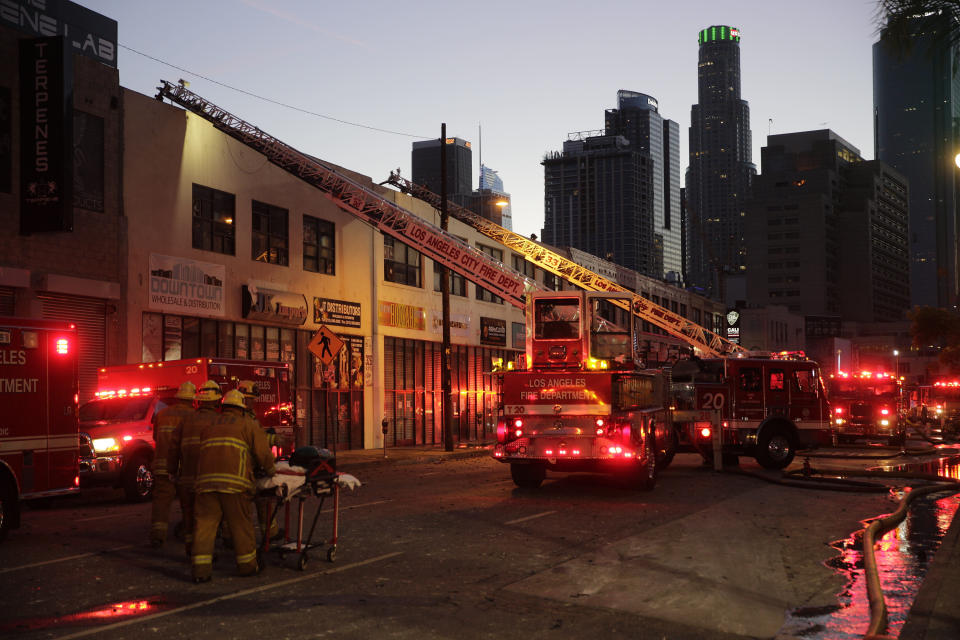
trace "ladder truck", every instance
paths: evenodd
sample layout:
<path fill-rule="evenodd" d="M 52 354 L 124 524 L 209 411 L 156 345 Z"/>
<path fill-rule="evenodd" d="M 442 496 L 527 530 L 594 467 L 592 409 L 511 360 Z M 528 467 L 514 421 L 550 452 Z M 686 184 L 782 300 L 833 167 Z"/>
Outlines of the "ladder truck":
<path fill-rule="evenodd" d="M 339 173 L 322 162 L 295 149 L 179 84 L 163 81 L 157 92 L 157 99 L 165 98 L 208 121 L 217 129 L 264 155 L 269 161 L 314 187 L 343 210 L 366 222 L 379 231 L 406 243 L 427 257 L 497 295 L 516 307 L 528 310 L 526 322 L 531 322 L 527 300 L 533 293 L 544 293 L 543 287 L 449 233 L 409 212 L 375 192 Z M 586 291 L 617 293 L 607 302 L 637 319 L 647 321 L 692 346 L 696 355 L 720 359 L 744 354 L 743 348 L 696 324 L 582 267 L 539 244 L 522 237 L 459 207 L 452 206 L 450 211 L 455 217 L 518 253 L 534 264 L 569 281 Z M 688 433 L 702 413 L 681 411 L 673 412 L 670 419 L 679 433 Z M 388 181 L 420 199 L 427 197 L 414 186 L 404 182 L 397 176 Z M 529 361 L 532 346 L 528 337 L 527 356 Z"/>

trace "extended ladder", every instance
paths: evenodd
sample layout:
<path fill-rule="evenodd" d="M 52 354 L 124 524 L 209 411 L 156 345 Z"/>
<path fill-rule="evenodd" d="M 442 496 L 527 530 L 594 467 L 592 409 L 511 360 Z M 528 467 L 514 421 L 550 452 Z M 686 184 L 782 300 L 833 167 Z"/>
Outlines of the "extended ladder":
<path fill-rule="evenodd" d="M 269 161 L 316 188 L 338 206 L 383 232 L 409 245 L 431 259 L 506 300 L 518 308 L 525 309 L 525 294 L 532 290 L 544 290 L 541 286 L 479 250 L 335 171 L 318 160 L 299 151 L 178 84 L 162 81 L 157 98 L 164 97 L 210 122 L 214 127 L 264 155 Z M 706 356 L 727 355 L 743 349 L 714 333 L 535 243 L 461 207 L 451 205 L 451 214 L 488 237 L 523 255 L 529 261 L 587 290 L 627 292 L 633 297 L 628 310 L 641 319 L 645 320 L 693 346 Z M 418 198 L 439 207 L 439 197 L 396 176 L 391 176 L 390 183 Z"/>
<path fill-rule="evenodd" d="M 203 118 L 228 135 L 261 153 L 274 164 L 318 189 L 338 206 L 383 232 L 411 246 L 426 256 L 496 294 L 522 310 L 525 306 L 526 291 L 543 289 L 536 282 L 514 271 L 492 257 L 386 199 L 382 196 L 342 175 L 313 158 L 297 150 L 190 91 L 182 85 L 162 80 L 162 86 L 158 87 L 158 97 L 164 97 Z"/>
<path fill-rule="evenodd" d="M 699 349 L 703 354 L 711 356 L 734 354 L 745 350 L 740 346 L 731 342 L 695 323 L 630 291 L 621 285 L 577 264 L 536 242 L 504 228 L 472 211 L 448 201 L 447 205 L 449 214 L 486 236 L 520 254 L 531 263 L 588 291 L 628 292 L 633 296 L 632 309 L 635 315 Z M 392 172 L 384 184 L 390 184 L 437 209 L 441 207 L 441 197 L 435 193 L 400 176 L 398 172 Z"/>

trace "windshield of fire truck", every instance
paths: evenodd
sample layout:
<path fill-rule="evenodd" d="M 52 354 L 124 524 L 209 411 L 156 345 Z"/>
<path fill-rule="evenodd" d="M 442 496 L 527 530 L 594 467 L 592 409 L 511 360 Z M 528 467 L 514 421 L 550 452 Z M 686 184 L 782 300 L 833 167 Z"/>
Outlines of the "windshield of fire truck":
<path fill-rule="evenodd" d="M 151 403 L 152 398 L 148 395 L 138 397 L 116 398 L 90 401 L 79 407 L 79 421 L 84 422 L 98 422 L 102 421 L 109 422 L 132 421 L 144 419 Z"/>
<path fill-rule="evenodd" d="M 831 379 L 829 389 L 830 393 L 837 396 L 896 396 L 899 390 L 897 382 L 893 379 L 882 379 L 864 380 L 853 378 L 843 378 L 839 379 Z"/>
<path fill-rule="evenodd" d="M 610 360 L 625 360 L 631 356 L 631 346 L 629 329 L 622 326 L 616 322 L 620 315 L 627 316 L 623 319 L 629 324 L 630 318 L 608 299 L 595 299 L 591 301 L 590 344 L 590 355 L 594 358 Z"/>
<path fill-rule="evenodd" d="M 580 337 L 579 320 L 580 304 L 578 299 L 545 299 L 534 301 L 534 338 L 539 339 L 576 339 Z"/>

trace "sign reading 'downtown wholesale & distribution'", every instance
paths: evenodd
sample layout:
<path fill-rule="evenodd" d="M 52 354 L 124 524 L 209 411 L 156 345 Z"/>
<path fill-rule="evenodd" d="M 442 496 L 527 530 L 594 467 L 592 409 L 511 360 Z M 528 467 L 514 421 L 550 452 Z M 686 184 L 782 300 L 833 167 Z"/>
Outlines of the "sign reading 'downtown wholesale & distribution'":
<path fill-rule="evenodd" d="M 224 301 L 224 289 L 225 269 L 223 265 L 193 261 L 188 259 L 157 254 L 150 254 L 149 263 L 149 309 L 186 315 L 197 315 L 215 317 L 225 316 Z"/>

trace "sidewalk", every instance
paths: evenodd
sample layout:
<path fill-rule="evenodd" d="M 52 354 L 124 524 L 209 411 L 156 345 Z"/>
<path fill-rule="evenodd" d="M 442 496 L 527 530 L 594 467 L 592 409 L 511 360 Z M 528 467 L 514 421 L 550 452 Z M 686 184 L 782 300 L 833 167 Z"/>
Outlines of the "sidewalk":
<path fill-rule="evenodd" d="M 899 634 L 899 640 L 955 640 L 960 637 L 960 517 L 954 517 L 952 523 L 930 565 L 924 580 L 909 612 L 907 620 Z"/>
<path fill-rule="evenodd" d="M 492 444 L 480 443 L 462 443 L 455 446 L 453 451 L 448 452 L 441 446 L 397 447 L 389 447 L 385 449 L 340 450 L 336 452 L 337 469 L 345 471 L 376 465 L 397 465 L 444 461 L 487 456 L 491 455 Z"/>

